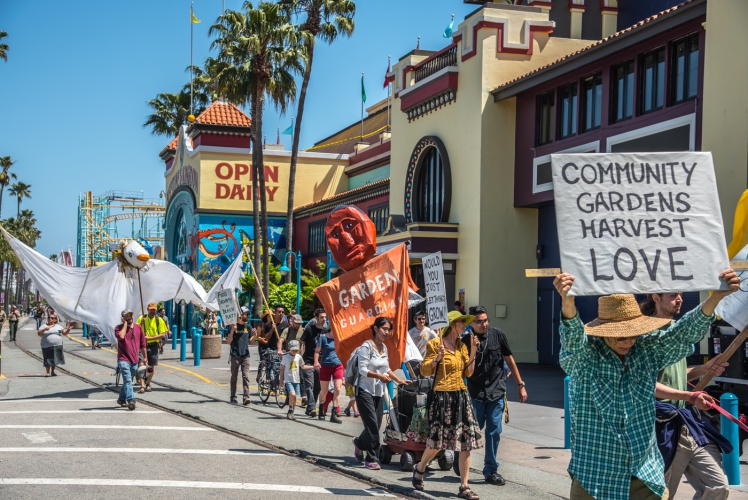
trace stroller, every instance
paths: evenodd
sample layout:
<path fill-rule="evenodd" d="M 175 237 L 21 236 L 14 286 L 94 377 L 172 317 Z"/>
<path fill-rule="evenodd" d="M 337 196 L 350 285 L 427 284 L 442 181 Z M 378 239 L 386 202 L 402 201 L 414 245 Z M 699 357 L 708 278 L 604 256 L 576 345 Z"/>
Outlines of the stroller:
<path fill-rule="evenodd" d="M 379 459 L 381 464 L 390 464 L 394 454 L 400 454 L 400 464 L 403 471 L 411 471 L 415 463 L 419 461 L 425 449 L 425 443 L 416 442 L 409 438 L 406 433 L 411 423 L 414 407 L 426 406 L 426 397 L 433 383 L 432 377 L 414 379 L 407 385 L 398 386 L 398 392 L 393 402 L 387 401 L 389 409 L 384 441 L 380 448 Z M 446 471 L 452 468 L 454 460 L 454 453 L 449 450 L 442 450 L 436 457 L 440 469 Z"/>

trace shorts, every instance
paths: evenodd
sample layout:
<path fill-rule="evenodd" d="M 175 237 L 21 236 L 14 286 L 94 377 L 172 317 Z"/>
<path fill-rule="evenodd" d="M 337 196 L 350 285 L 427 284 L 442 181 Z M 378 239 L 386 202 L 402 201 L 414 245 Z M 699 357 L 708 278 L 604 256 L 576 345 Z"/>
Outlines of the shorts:
<path fill-rule="evenodd" d="M 342 364 L 331 366 L 322 365 L 320 369 L 320 381 L 338 380 L 342 380 L 344 377 L 344 370 Z"/>
<path fill-rule="evenodd" d="M 158 341 L 153 343 L 148 343 L 146 346 L 146 352 L 149 366 L 158 366 L 158 359 L 159 351 L 160 347 Z"/>
<path fill-rule="evenodd" d="M 294 393 L 297 395 L 301 395 L 300 384 L 300 383 L 285 382 L 285 387 L 287 396 L 288 395 L 292 395 L 290 394 Z"/>

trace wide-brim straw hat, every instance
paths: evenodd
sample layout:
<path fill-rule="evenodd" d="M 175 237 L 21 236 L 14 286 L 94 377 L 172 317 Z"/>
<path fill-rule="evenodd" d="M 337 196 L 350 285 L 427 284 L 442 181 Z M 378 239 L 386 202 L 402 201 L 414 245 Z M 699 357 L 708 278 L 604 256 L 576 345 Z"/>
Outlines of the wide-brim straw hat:
<path fill-rule="evenodd" d="M 598 302 L 598 317 L 584 326 L 587 335 L 599 337 L 611 337 L 616 338 L 640 336 L 657 330 L 671 322 L 671 319 L 646 316 L 642 314 L 638 304 L 632 294 L 615 294 L 599 297 Z"/>
<path fill-rule="evenodd" d="M 459 321 L 465 321 L 466 325 L 470 325 L 474 320 L 476 316 L 470 315 L 464 315 L 460 312 L 456 310 L 453 310 L 448 313 L 448 325 L 445 330 L 445 332 L 449 330 L 453 323 Z"/>

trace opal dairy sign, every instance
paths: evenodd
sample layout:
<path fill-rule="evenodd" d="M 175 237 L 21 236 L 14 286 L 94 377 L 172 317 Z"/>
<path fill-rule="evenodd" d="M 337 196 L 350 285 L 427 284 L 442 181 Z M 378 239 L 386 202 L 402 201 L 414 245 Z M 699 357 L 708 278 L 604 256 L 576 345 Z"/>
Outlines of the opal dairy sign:
<path fill-rule="evenodd" d="M 718 274 L 729 267 L 711 152 L 672 152 L 668 153 L 576 154 L 551 155 L 555 204 L 562 270 L 577 277 L 570 293 L 577 295 L 595 295 L 615 293 L 644 293 L 672 291 L 697 291 L 719 288 Z"/>

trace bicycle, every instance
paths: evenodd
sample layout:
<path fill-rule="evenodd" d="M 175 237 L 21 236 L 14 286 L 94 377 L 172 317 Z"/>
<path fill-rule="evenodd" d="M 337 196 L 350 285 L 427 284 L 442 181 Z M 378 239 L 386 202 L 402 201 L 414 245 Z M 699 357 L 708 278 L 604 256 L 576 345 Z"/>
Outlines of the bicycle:
<path fill-rule="evenodd" d="M 115 368 L 115 372 L 111 375 L 114 375 L 115 377 L 115 387 L 119 387 L 121 376 L 119 365 L 118 364 Z"/>
<path fill-rule="evenodd" d="M 274 393 L 276 403 L 279 408 L 283 408 L 287 403 L 287 396 L 284 388 L 279 379 L 281 358 L 277 353 L 267 351 L 264 356 L 258 367 L 259 376 L 258 385 L 258 389 L 259 397 L 263 404 L 266 404 L 270 397 L 271 393 Z"/>

